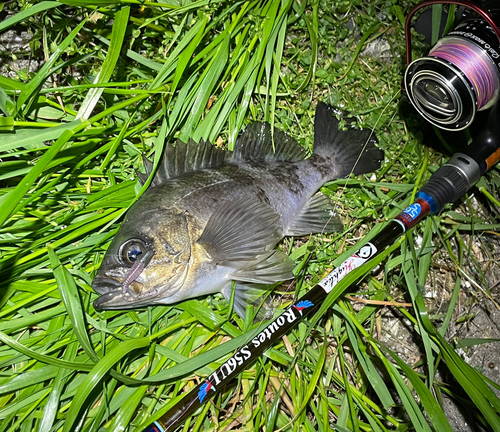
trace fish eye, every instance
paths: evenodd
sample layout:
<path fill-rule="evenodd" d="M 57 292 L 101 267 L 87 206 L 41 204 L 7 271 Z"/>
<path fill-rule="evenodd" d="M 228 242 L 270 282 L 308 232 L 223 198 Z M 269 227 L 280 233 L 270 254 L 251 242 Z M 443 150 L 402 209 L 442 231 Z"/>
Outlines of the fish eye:
<path fill-rule="evenodd" d="M 132 239 L 122 244 L 119 251 L 119 257 L 121 262 L 129 266 L 132 266 L 146 250 L 146 246 L 141 240 L 137 239 Z"/>

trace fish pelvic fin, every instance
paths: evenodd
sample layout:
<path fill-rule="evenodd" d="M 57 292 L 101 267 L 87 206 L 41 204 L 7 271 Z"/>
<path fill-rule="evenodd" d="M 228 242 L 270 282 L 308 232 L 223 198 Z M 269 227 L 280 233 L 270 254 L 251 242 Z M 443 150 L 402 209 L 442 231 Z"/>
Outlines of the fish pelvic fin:
<path fill-rule="evenodd" d="M 306 152 L 304 148 L 298 144 L 296 140 L 282 131 L 275 128 L 274 132 L 268 123 L 258 122 L 253 122 L 246 127 L 237 140 L 231 158 L 231 162 L 236 163 L 242 161 L 258 161 L 265 162 L 294 161 L 304 160 L 306 157 Z"/>
<path fill-rule="evenodd" d="M 233 295 L 232 284 L 228 284 L 222 289 L 222 293 L 225 299 L 230 303 L 232 296 L 233 298 L 233 308 L 240 317 L 244 319 L 246 314 L 247 305 L 253 305 L 257 313 L 254 318 L 254 322 L 261 321 L 272 318 L 274 309 L 272 303 L 266 296 L 274 285 L 269 285 L 269 286 L 243 282 L 236 282 L 234 286 L 234 297 Z"/>
<path fill-rule="evenodd" d="M 379 168 L 384 157 L 384 152 L 375 146 L 377 140 L 372 131 L 351 129 L 344 131 L 338 128 L 339 122 L 334 115 L 334 108 L 324 103 L 319 102 L 316 109 L 314 136 L 314 154 L 318 155 L 326 159 L 333 169 L 332 178 L 342 178 L 352 173 L 356 175 L 362 174 L 374 171 Z"/>

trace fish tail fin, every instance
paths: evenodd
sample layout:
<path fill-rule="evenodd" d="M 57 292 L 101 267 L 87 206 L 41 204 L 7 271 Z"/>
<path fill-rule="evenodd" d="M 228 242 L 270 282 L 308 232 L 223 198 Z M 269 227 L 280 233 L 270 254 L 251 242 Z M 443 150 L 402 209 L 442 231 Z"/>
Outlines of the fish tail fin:
<path fill-rule="evenodd" d="M 375 146 L 377 140 L 373 132 L 368 130 L 361 130 L 349 129 L 345 131 L 337 129 L 339 122 L 334 115 L 334 108 L 319 101 L 316 110 L 315 121 L 314 144 L 314 154 L 326 159 L 332 170 L 332 178 L 342 178 L 352 173 L 357 175 L 374 171 L 378 169 L 384 157 L 384 152 Z"/>

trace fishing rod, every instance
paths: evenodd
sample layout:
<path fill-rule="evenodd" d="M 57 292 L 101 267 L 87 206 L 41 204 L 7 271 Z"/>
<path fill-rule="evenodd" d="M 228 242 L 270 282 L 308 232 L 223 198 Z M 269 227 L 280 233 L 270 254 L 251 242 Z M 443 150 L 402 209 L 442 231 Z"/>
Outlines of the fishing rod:
<path fill-rule="evenodd" d="M 365 243 L 296 302 L 283 311 L 281 315 L 275 319 L 238 350 L 205 380 L 194 388 L 165 414 L 146 428 L 143 432 L 173 432 L 191 415 L 206 402 L 214 396 L 267 349 L 301 321 L 315 312 L 336 285 L 349 273 L 374 258 L 427 215 L 438 214 L 446 204 L 454 202 L 464 196 L 469 189 L 490 169 L 500 160 L 500 134 L 499 119 L 496 106 L 489 117 L 491 127 L 486 127 L 473 143 L 468 146 L 469 150 L 462 153 L 456 153 L 439 169 L 431 177 L 416 195 L 416 200 L 392 220 L 372 239 Z"/>

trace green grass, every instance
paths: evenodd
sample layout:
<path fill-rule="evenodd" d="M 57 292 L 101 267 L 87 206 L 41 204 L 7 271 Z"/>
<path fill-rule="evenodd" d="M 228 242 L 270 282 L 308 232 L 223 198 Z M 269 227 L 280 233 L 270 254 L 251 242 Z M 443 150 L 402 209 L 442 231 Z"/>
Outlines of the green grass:
<path fill-rule="evenodd" d="M 284 306 L 315 284 L 330 269 L 348 256 L 357 240 L 399 212 L 446 157 L 423 146 L 417 118 L 402 116 L 398 106 L 404 55 L 403 22 L 408 2 L 385 0 L 296 1 L 292 0 L 163 2 L 66 0 L 4 3 L 9 18 L 0 23 L 0 31 L 26 29 L 33 34 L 29 52 L 4 52 L 2 58 L 7 64 L 26 58 L 45 58 L 45 65 L 36 72 L 20 70 L 15 79 L 0 76 L 0 363 L 0 431 L 138 431 L 163 413 L 171 402 L 222 363 L 252 332 L 252 319 L 240 320 L 219 295 L 200 298 L 165 307 L 95 313 L 91 280 L 127 208 L 146 189 L 137 183 L 135 170 L 142 168 L 141 155 L 176 138 L 208 139 L 231 149 L 240 130 L 252 120 L 266 120 L 295 137 L 310 149 L 315 103 L 320 100 L 343 108 L 358 125 L 374 129 L 387 158 L 374 180 L 369 176 L 332 182 L 323 189 L 338 201 L 346 228 L 341 234 L 283 241 L 300 269 L 293 291 L 278 287 L 278 301 Z M 498 226 L 500 177 L 496 168 L 478 185 L 478 205 L 467 200 L 426 221 L 379 257 L 380 271 L 359 270 L 343 279 L 311 322 L 303 323 L 241 375 L 234 388 L 228 389 L 187 422 L 183 430 L 383 431 L 388 430 L 445 431 L 452 430 L 439 404 L 443 394 L 466 401 L 470 413 L 489 430 L 500 431 L 500 401 L 491 389 L 500 389 L 463 361 L 446 337 L 463 279 L 472 274 L 484 291 L 476 295 L 492 298 L 483 274 L 470 272 L 472 246 L 466 235 L 479 233 L 483 241 L 494 239 Z M 378 340 L 376 331 L 383 306 L 370 304 L 355 309 L 342 295 L 347 293 L 378 301 L 391 301 L 402 292 L 412 308 L 396 307 L 413 330 L 420 347 L 420 361 L 413 365 Z M 422 294 L 437 256 L 443 254 L 454 269 L 450 304 L 441 322 L 428 313 Z M 382 38 L 388 42 L 393 60 L 382 60 L 362 54 L 367 45 Z M 435 374 L 442 367 L 448 368 L 457 381 L 445 384 Z M 345 288 L 360 277 L 359 291 Z M 462 346 L 484 342 L 466 340 Z"/>

